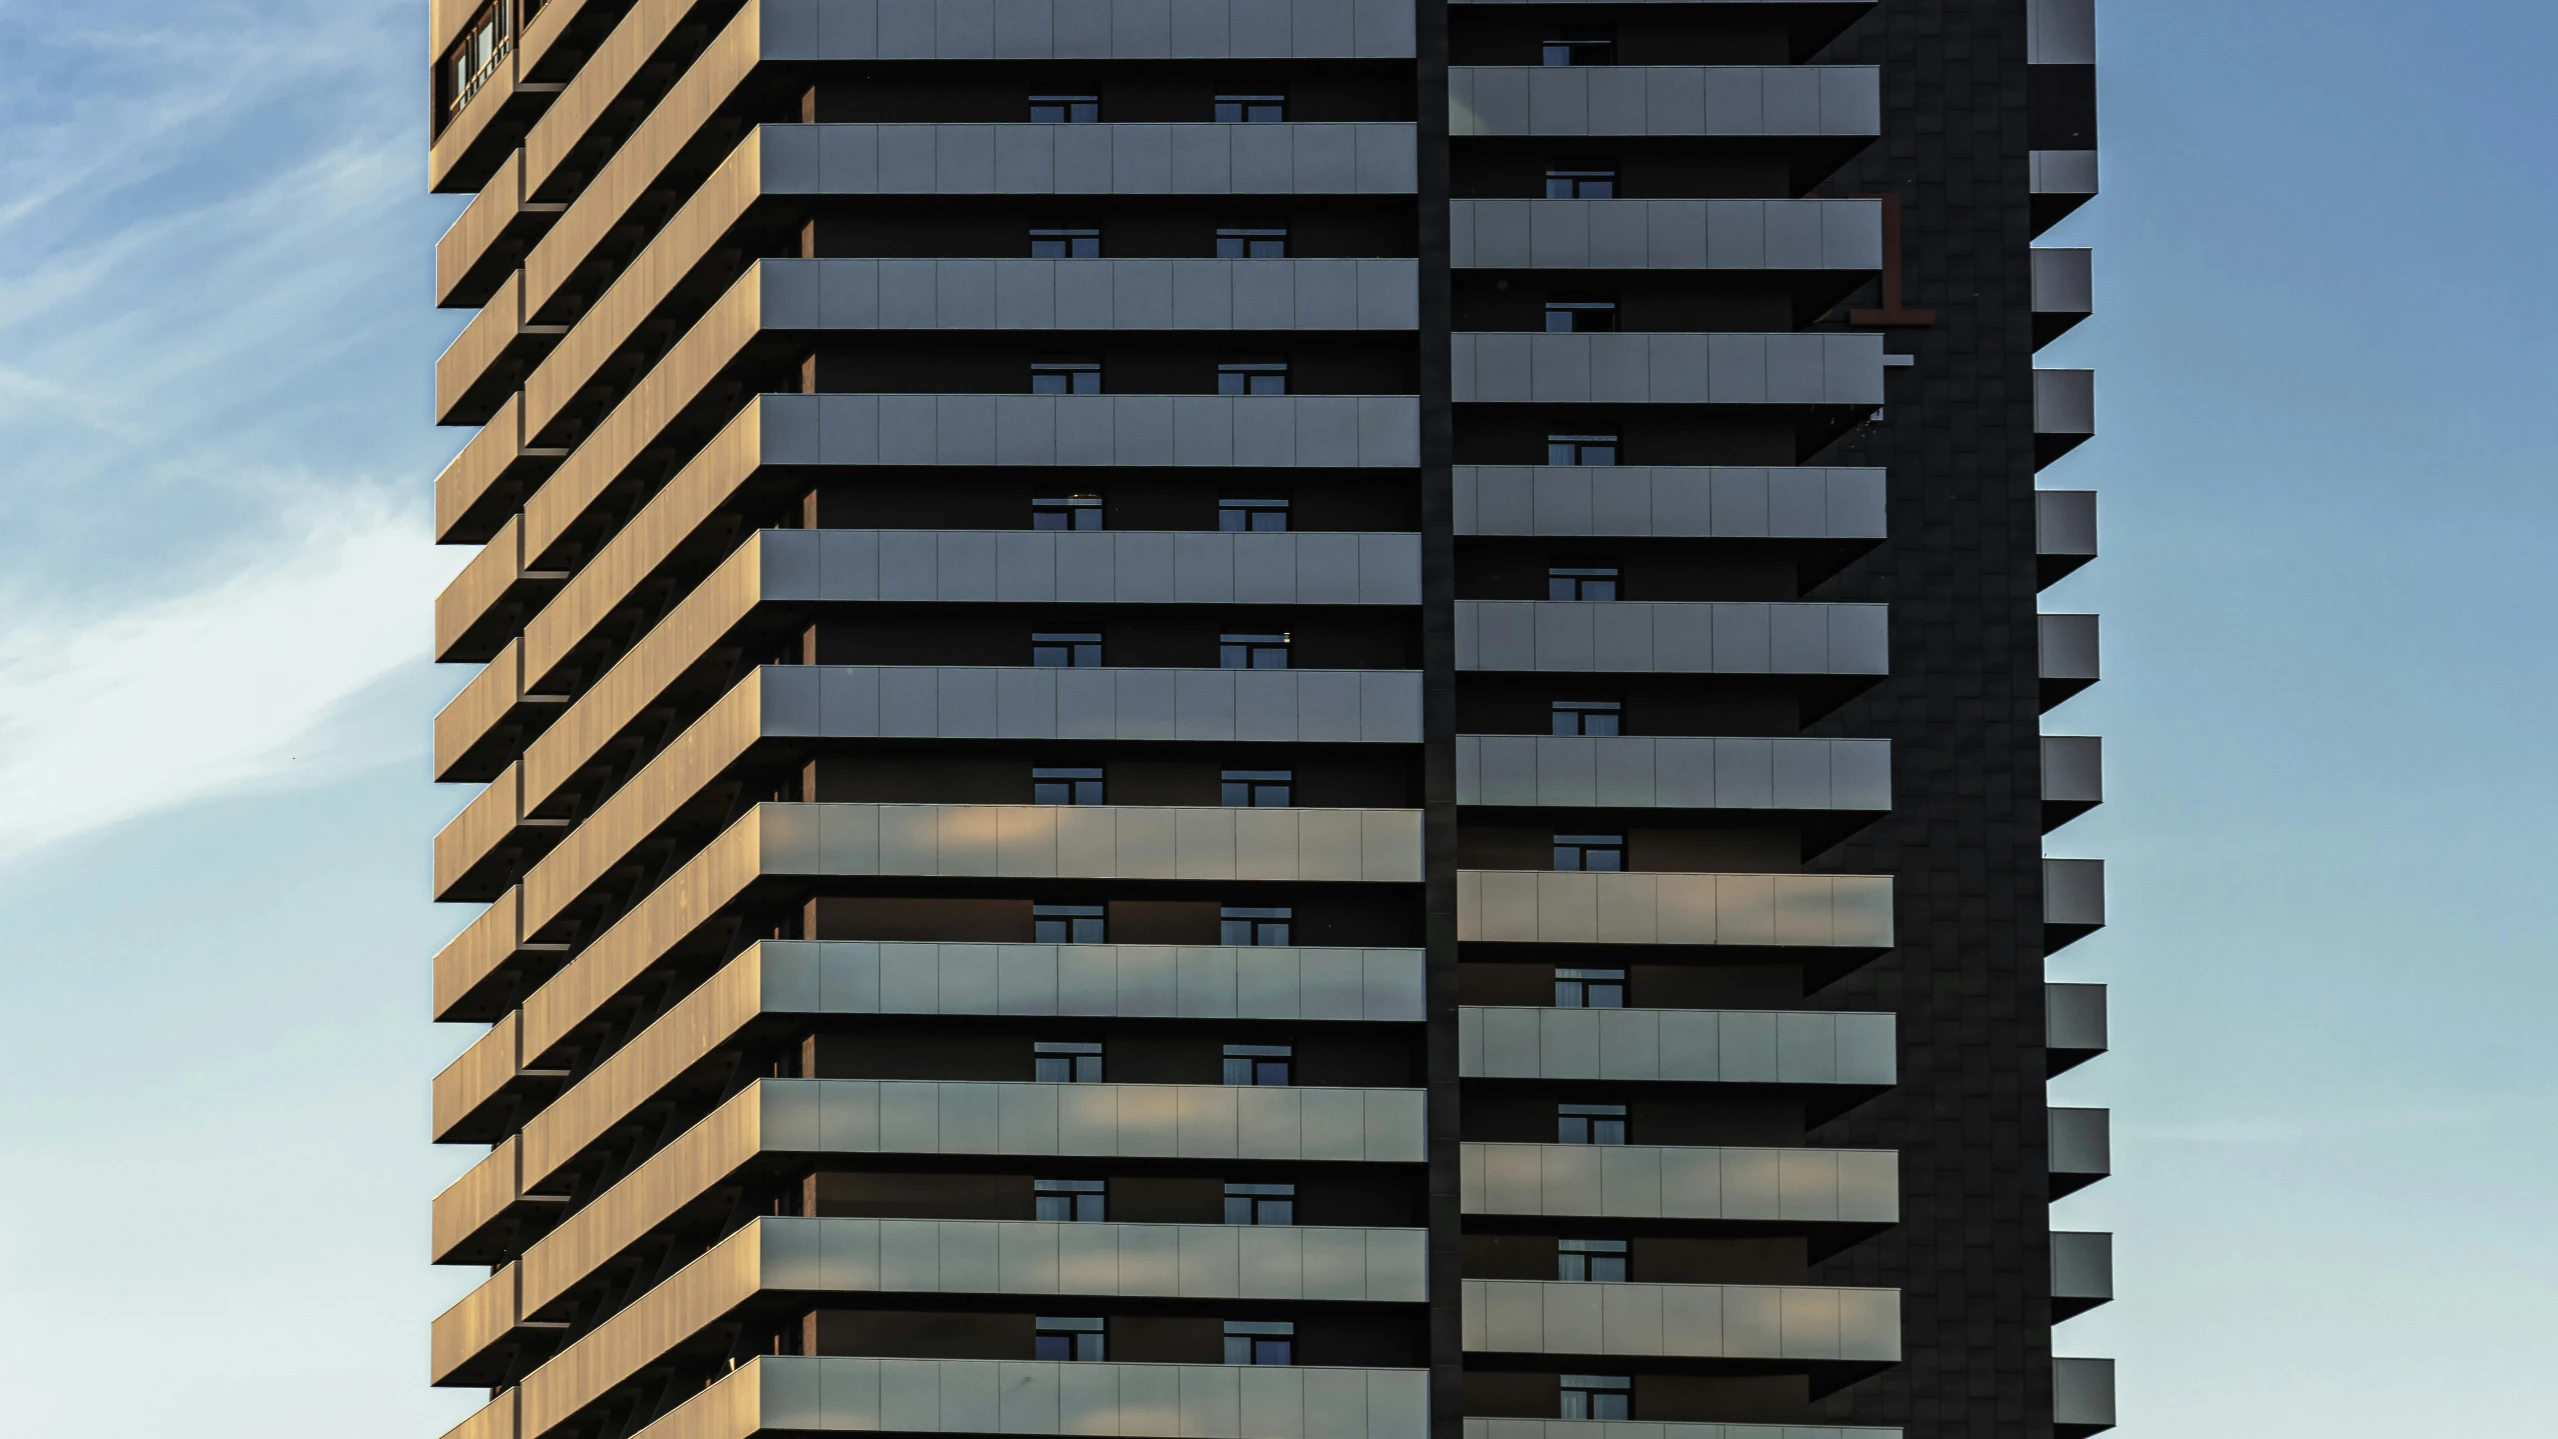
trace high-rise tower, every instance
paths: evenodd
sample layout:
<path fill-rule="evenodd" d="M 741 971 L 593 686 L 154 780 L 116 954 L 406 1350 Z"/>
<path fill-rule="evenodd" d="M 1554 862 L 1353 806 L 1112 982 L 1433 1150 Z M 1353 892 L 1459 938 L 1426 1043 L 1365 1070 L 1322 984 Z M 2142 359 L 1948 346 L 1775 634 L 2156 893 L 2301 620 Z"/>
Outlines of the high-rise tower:
<path fill-rule="evenodd" d="M 1250 1439 L 2043 1439 L 2111 1425 L 2111 1369 L 2052 1357 L 2051 1324 L 2108 1297 L 2107 1236 L 2053 1232 L 2048 1202 L 2105 1172 L 2104 1113 L 2046 1108 L 2044 1077 L 2105 1048 L 2101 988 L 2045 984 L 2043 957 L 2102 922 L 2101 870 L 2041 857 L 2042 834 L 2100 798 L 2096 740 L 2042 736 L 2040 713 L 2096 678 L 2093 617 L 2037 614 L 2038 589 L 2094 555 L 2092 496 L 2035 487 L 2037 471 L 2092 431 L 2088 376 L 2034 368 L 2035 348 L 2089 312 L 2086 254 L 2030 243 L 2095 189 L 2091 0 L 433 0 L 434 188 L 474 196 L 437 251 L 439 302 L 479 311 L 437 366 L 437 420 L 479 428 L 437 484 L 438 538 L 482 548 L 437 606 L 439 658 L 484 666 L 436 721 L 436 777 L 486 786 L 435 843 L 436 896 L 486 906 L 435 961 L 436 1018 L 484 1027 L 435 1085 L 435 1138 L 486 1151 L 434 1204 L 433 1259 L 488 1275 L 433 1327 L 433 1380 L 489 1392 L 467 1439 L 722 1439 L 849 1432 Z"/>

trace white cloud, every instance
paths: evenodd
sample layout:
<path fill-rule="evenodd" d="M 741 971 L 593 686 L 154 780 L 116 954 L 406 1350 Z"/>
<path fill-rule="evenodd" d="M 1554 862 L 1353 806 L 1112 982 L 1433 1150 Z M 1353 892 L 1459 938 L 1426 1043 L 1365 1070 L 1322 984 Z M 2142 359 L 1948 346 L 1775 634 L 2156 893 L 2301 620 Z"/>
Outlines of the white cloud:
<path fill-rule="evenodd" d="M 314 780 L 384 757 L 379 746 L 349 748 L 329 733 L 331 716 L 344 702 L 401 667 L 425 662 L 431 598 L 462 557 L 429 544 L 419 515 L 387 504 L 379 491 L 362 489 L 312 496 L 282 518 L 277 539 L 250 549 L 218 583 L 114 612 L 21 611 L 0 634 L 0 860 L 95 827 L 222 793 Z"/>

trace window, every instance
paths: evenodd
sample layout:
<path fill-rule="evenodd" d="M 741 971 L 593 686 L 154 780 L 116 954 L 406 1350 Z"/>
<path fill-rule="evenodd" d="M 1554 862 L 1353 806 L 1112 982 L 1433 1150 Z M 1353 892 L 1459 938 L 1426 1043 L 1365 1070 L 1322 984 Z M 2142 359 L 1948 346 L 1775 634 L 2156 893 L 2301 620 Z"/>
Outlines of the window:
<path fill-rule="evenodd" d="M 1220 925 L 1220 942 L 1225 945 L 1242 947 L 1287 946 L 1291 941 L 1293 911 L 1291 906 L 1229 906 L 1221 906 Z"/>
<path fill-rule="evenodd" d="M 1620 598 L 1621 571 L 1612 565 L 1549 567 L 1549 601 L 1614 601 Z"/>
<path fill-rule="evenodd" d="M 1097 123 L 1099 119 L 1099 104 L 1097 94 L 1062 94 L 1034 94 L 1029 97 L 1030 122 L 1042 124 L 1080 124 Z"/>
<path fill-rule="evenodd" d="M 1088 395 L 1101 393 L 1100 365 L 1096 362 L 1078 361 L 1047 361 L 1033 363 L 1031 367 L 1031 393 L 1047 395 Z"/>
<path fill-rule="evenodd" d="M 1218 367 L 1217 393 L 1221 395 L 1283 395 L 1287 393 L 1288 365 L 1283 361 L 1242 361 L 1221 363 Z"/>
<path fill-rule="evenodd" d="M 1227 94 L 1217 96 L 1215 102 L 1215 120 L 1219 123 L 1276 123 L 1284 121 L 1285 96 L 1273 94 Z"/>
<path fill-rule="evenodd" d="M 1555 1006 L 1566 1008 L 1618 1009 L 1626 1005 L 1626 971 L 1622 969 L 1567 967 L 1558 966 L 1555 971 Z"/>
<path fill-rule="evenodd" d="M 1225 807 L 1288 807 L 1291 803 L 1293 771 L 1281 769 L 1226 769 L 1221 774 L 1221 804 Z"/>
<path fill-rule="evenodd" d="M 1547 442 L 1547 464 L 1557 466 L 1613 466 L 1618 463 L 1619 437 L 1612 434 L 1549 434 Z"/>
<path fill-rule="evenodd" d="M 1220 636 L 1220 667 L 1227 669 L 1288 669 L 1289 637 L 1287 633 L 1228 633 Z"/>
<path fill-rule="evenodd" d="M 1079 494 L 1053 497 L 1035 497 L 1032 501 L 1032 528 L 1036 530 L 1059 531 L 1097 531 L 1105 528 L 1103 501 L 1097 494 Z"/>
<path fill-rule="evenodd" d="M 1617 172 L 1611 168 L 1553 168 L 1545 172 L 1545 199 L 1594 199 L 1615 198 L 1617 188 Z"/>
<path fill-rule="evenodd" d="M 1222 259 L 1272 259 L 1285 258 L 1287 254 L 1287 230 L 1283 228 L 1219 228 L 1216 233 L 1216 256 Z"/>
<path fill-rule="evenodd" d="M 1035 1317 L 1035 1359 L 1049 1361 L 1078 1362 L 1101 1362 L 1105 1357 L 1105 1321 L 1100 1318 Z"/>
<path fill-rule="evenodd" d="M 1292 1083 L 1292 1045 L 1227 1044 L 1224 1048 L 1223 1083 L 1230 1086 L 1285 1087 Z"/>
<path fill-rule="evenodd" d="M 1615 736 L 1621 734 L 1621 703 L 1614 701 L 1582 700 L 1558 700 L 1552 702 L 1552 733 L 1559 736 Z"/>
<path fill-rule="evenodd" d="M 1045 1221 L 1070 1222 L 1104 1222 L 1106 1213 L 1106 1184 L 1101 1180 L 1034 1179 L 1035 1218 Z"/>
<path fill-rule="evenodd" d="M 1032 667 L 1095 668 L 1102 666 L 1102 635 L 1097 632 L 1033 632 L 1032 637 Z"/>
<path fill-rule="evenodd" d="M 1293 1323 L 1284 1321 L 1227 1321 L 1224 1326 L 1225 1363 L 1242 1365 L 1293 1365 Z"/>
<path fill-rule="evenodd" d="M 1560 1417 L 1564 1419 L 1625 1420 L 1631 1417 L 1629 1376 L 1560 1375 Z"/>
<path fill-rule="evenodd" d="M 1583 294 L 1561 294 L 1550 298 L 1544 303 L 1545 333 L 1584 333 L 1613 332 L 1617 327 L 1617 303 L 1613 298 Z"/>
<path fill-rule="evenodd" d="M 1052 904 L 1033 904 L 1034 942 L 1055 944 L 1072 943 L 1106 943 L 1105 906 L 1099 905 Z"/>
<path fill-rule="evenodd" d="M 1541 49 L 1541 65 L 1547 67 L 1580 66 L 1605 66 L 1613 63 L 1614 49 L 1612 37 L 1601 31 L 1577 30 L 1543 42 Z"/>
<path fill-rule="evenodd" d="M 459 110 L 489 81 L 501 60 L 513 49 L 513 0 L 495 0 L 467 25 L 438 77 L 447 113 Z"/>
<path fill-rule="evenodd" d="M 1623 1282 L 1627 1279 L 1628 1244 L 1625 1240 L 1564 1238 L 1558 1241 L 1558 1280 L 1569 1282 Z"/>
<path fill-rule="evenodd" d="M 1558 1144 L 1614 1146 L 1628 1143 L 1626 1111 L 1625 1105 L 1585 1104 L 1558 1104 L 1557 1109 L 1557 1140 Z"/>
<path fill-rule="evenodd" d="M 1224 532 L 1286 532 L 1289 528 L 1289 501 L 1284 499 L 1221 499 L 1218 504 L 1218 529 Z"/>
<path fill-rule="evenodd" d="M 1104 771 L 1099 767 L 1035 766 L 1032 771 L 1034 795 L 1032 803 L 1042 805 L 1099 805 L 1104 803 Z"/>
<path fill-rule="evenodd" d="M 1029 231 L 1031 258 L 1056 259 L 1074 259 L 1097 258 L 1101 253 L 1100 231 L 1088 228 L 1034 228 Z"/>
<path fill-rule="evenodd" d="M 1553 868 L 1558 871 L 1620 872 L 1624 870 L 1624 837 L 1620 834 L 1558 834 L 1553 839 Z"/>
<path fill-rule="evenodd" d="M 1280 1183 L 1230 1183 L 1224 1186 L 1225 1222 L 1230 1225 L 1284 1226 L 1293 1225 L 1295 1185 Z"/>
<path fill-rule="evenodd" d="M 1103 1046 L 1096 1042 L 1037 1042 L 1034 1046 L 1035 1081 L 1041 1083 L 1100 1083 L 1103 1078 Z"/>

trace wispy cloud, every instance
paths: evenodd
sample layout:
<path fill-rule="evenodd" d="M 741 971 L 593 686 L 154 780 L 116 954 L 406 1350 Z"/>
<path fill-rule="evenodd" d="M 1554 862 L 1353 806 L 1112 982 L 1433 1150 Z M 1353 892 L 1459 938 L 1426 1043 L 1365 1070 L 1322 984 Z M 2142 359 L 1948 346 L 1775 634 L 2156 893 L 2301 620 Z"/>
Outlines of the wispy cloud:
<path fill-rule="evenodd" d="M 331 745 L 328 724 L 342 703 L 397 669 L 424 661 L 427 604 L 458 558 L 426 543 L 419 516 L 370 489 L 314 500 L 288 515 L 276 541 L 237 554 L 232 573 L 208 587 L 116 612 L 23 614 L 0 638 L 0 860 L 87 829 L 224 792 L 323 777 L 375 755 Z"/>

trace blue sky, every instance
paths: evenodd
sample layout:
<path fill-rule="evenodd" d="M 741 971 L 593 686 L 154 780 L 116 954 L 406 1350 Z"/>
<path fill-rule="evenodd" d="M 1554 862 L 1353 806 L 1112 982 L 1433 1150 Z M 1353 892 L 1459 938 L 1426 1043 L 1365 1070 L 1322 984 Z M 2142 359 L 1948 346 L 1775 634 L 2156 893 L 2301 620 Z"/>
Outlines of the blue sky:
<path fill-rule="evenodd" d="M 2553 11 L 2514 3 L 2100 1 L 2105 195 L 2046 241 L 2095 247 L 2099 313 L 2043 360 L 2098 369 L 2101 436 L 2044 481 L 2101 490 L 2104 556 L 2046 602 L 2105 615 L 2107 682 L 2052 715 L 2052 731 L 2107 735 L 2111 803 L 2055 835 L 2051 852 L 2110 860 L 2113 927 L 2058 957 L 2053 977 L 2111 984 L 2117 1051 L 2057 1083 L 2055 1101 L 2115 1108 L 2117 1177 L 2056 1206 L 2058 1225 L 2117 1231 L 2120 1300 L 2057 1331 L 2062 1352 L 2120 1356 L 2126 1433 L 2202 1438 L 2536 1432 L 2558 1392 L 2558 1247 L 2549 1240 L 2558 1098 L 2552 954 L 2552 391 Z M 431 477 L 459 438 L 427 426 L 429 361 L 460 318 L 429 309 L 430 247 L 457 203 L 423 195 L 420 0 L 0 0 L 0 933 L 10 1037 L 0 1067 L 0 1378 L 13 1432 L 48 1439 L 164 1434 L 360 1439 L 437 1435 L 470 1401 L 424 1391 L 424 1323 L 469 1282 L 425 1267 L 426 1200 L 466 1159 L 425 1145 L 427 1076 L 464 1042 L 425 1023 L 428 955 L 462 916 L 423 902 L 428 837 L 462 798 L 424 783 L 425 716 L 461 679 L 424 663 L 431 597 L 459 560 L 424 543 Z"/>

